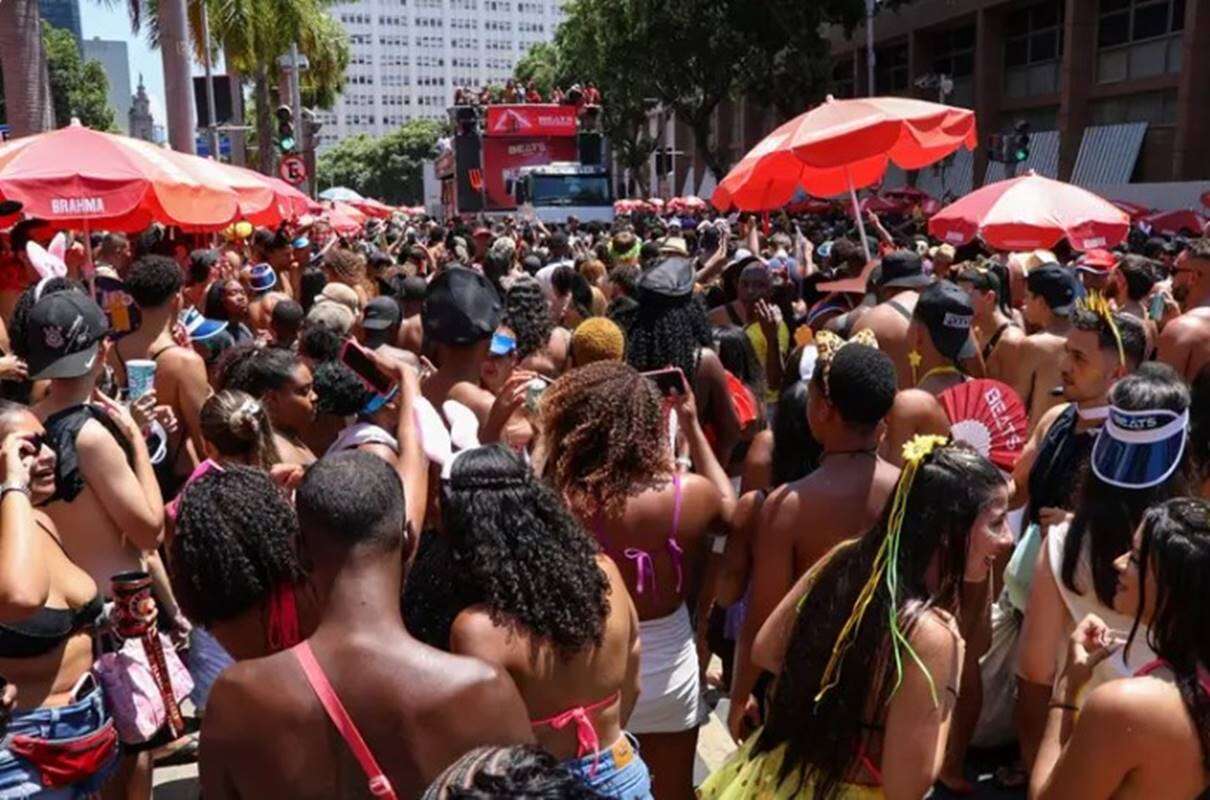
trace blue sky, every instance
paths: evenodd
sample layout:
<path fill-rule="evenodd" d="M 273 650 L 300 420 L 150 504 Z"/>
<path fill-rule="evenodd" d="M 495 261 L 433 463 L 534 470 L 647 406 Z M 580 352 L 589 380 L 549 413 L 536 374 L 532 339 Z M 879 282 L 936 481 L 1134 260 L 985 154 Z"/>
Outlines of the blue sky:
<path fill-rule="evenodd" d="M 99 0 L 80 0 L 82 36 L 87 39 L 94 38 L 122 40 L 127 42 L 130 61 L 131 95 L 135 90 L 141 72 L 143 74 L 146 90 L 151 101 L 152 113 L 157 124 L 165 125 L 165 113 L 162 62 L 159 51 L 150 49 L 143 35 L 132 35 L 126 2 L 108 3 Z"/>

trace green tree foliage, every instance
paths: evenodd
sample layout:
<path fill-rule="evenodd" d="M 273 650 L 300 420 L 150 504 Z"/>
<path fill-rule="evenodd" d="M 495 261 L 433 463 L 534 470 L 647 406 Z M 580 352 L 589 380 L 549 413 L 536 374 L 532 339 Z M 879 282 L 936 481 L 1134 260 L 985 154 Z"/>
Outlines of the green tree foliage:
<path fill-rule="evenodd" d="M 445 130 L 441 122 L 418 119 L 408 122 L 380 138 L 363 134 L 348 137 L 320 155 L 317 166 L 320 187 L 345 186 L 366 196 L 379 199 L 389 204 L 418 204 L 423 200 L 422 164 L 432 158 L 435 144 Z"/>
<path fill-rule="evenodd" d="M 67 125 L 74 116 L 86 127 L 107 131 L 116 131 L 114 112 L 107 101 L 108 81 L 101 65 L 97 60 L 83 61 L 74 38 L 69 31 L 55 28 L 43 22 L 43 38 L 47 61 L 56 128 Z"/>
<path fill-rule="evenodd" d="M 714 113 L 723 99 L 745 96 L 774 109 L 783 120 L 824 99 L 831 76 L 830 49 L 819 30 L 829 22 L 850 29 L 863 18 L 864 0 L 572 0 L 565 7 L 566 16 L 556 32 L 553 48 L 554 75 L 557 85 L 594 81 L 603 92 L 605 129 L 624 164 L 644 164 L 655 145 L 648 132 L 647 113 L 655 99 L 691 128 L 698 151 L 718 179 L 725 174 L 730 158 L 712 137 Z M 551 54 L 535 49 L 517 66 L 537 78 L 552 61 Z"/>
<path fill-rule="evenodd" d="M 528 86 L 529 81 L 533 81 L 538 91 L 544 96 L 548 96 L 556 84 L 558 52 L 554 45 L 546 42 L 540 42 L 533 45 L 522 57 L 514 67 L 514 77 L 524 85 Z"/>

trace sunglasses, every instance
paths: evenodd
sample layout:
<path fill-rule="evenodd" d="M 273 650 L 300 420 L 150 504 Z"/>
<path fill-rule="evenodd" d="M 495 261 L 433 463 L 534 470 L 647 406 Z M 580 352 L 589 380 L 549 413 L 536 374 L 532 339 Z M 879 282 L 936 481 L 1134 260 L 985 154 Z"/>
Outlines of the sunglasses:
<path fill-rule="evenodd" d="M 51 447 L 47 434 L 43 432 L 29 435 L 24 439 L 33 449 L 33 455 L 39 454 L 43 446 Z"/>

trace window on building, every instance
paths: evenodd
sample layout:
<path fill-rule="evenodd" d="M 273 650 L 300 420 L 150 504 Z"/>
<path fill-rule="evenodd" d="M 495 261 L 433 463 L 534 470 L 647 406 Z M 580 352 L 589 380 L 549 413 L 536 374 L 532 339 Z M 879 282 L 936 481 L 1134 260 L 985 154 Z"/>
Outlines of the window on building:
<path fill-rule="evenodd" d="M 876 50 L 875 71 L 875 83 L 878 94 L 892 94 L 904 91 L 908 88 L 908 44 L 903 44 L 881 47 Z"/>
<path fill-rule="evenodd" d="M 1099 83 L 1112 83 L 1181 72 L 1181 32 L 1184 28 L 1185 0 L 1101 0 L 1098 27 L 1097 79 Z"/>
<path fill-rule="evenodd" d="M 1012 99 L 1059 92 L 1061 58 L 1063 51 L 1063 4 L 1048 2 L 1010 12 L 1005 20 L 1004 63 L 1005 68 L 1004 83 L 1005 94 Z"/>
<path fill-rule="evenodd" d="M 1090 112 L 1093 125 L 1104 125 L 1134 122 L 1147 122 L 1154 125 L 1173 125 L 1176 121 L 1177 93 L 1175 89 L 1137 93 L 1093 101 L 1090 107 Z"/>

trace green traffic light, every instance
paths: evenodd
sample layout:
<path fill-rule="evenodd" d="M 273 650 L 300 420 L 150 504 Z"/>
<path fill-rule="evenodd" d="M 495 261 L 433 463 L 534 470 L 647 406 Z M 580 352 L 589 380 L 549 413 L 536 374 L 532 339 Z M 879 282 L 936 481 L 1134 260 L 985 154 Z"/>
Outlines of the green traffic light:
<path fill-rule="evenodd" d="M 278 143 L 282 151 L 291 151 L 295 149 L 296 143 L 294 137 L 282 137 Z"/>
<path fill-rule="evenodd" d="M 1028 157 L 1029 154 L 1027 150 L 1021 149 L 1017 149 L 1014 154 L 1015 161 L 1019 163 L 1025 161 Z"/>

